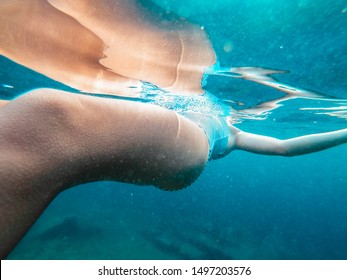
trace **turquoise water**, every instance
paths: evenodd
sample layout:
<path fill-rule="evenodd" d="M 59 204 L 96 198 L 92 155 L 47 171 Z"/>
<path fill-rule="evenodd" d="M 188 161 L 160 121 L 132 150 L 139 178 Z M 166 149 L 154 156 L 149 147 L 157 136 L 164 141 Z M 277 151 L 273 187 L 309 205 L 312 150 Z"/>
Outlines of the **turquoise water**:
<path fill-rule="evenodd" d="M 99 182 L 76 187 L 61 194 L 57 197 L 9 257 L 11 259 L 347 259 L 347 166 L 346 162 L 347 144 L 323 152 L 292 158 L 267 157 L 238 151 L 220 160 L 210 162 L 199 179 L 187 189 L 175 192 L 166 192 L 150 187 L 141 187 L 111 182 Z M 188 97 L 159 96 L 155 94 L 146 97 L 147 101 L 178 110 L 187 110 L 213 108 L 216 114 L 233 116 L 236 126 L 247 131 L 282 138 L 346 128 L 347 110 L 347 24 L 346 1 L 304 0 L 212 1 L 158 1 L 156 3 L 204 27 L 212 42 L 220 65 L 207 71 L 204 88 L 213 96 L 205 99 L 192 100 Z M 9 98 L 37 87 L 68 88 L 1 57 L 0 82 L 0 96 Z M 276 69 L 290 72 L 272 75 L 275 84 L 300 93 L 301 98 L 284 100 L 275 110 L 260 113 L 254 109 L 265 102 L 292 95 L 275 88 L 242 78 L 236 67 L 247 67 L 247 71 L 259 69 Z M 145 93 L 152 93 L 148 88 Z"/>

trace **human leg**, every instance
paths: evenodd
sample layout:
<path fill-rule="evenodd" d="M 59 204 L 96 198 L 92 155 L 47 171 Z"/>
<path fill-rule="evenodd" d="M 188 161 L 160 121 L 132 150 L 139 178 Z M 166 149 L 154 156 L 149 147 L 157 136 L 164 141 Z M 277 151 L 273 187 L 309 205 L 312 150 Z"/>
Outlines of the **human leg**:
<path fill-rule="evenodd" d="M 0 226 L 2 230 L 0 234 L 1 257 L 6 256 L 56 195 L 67 188 L 82 183 L 100 180 L 113 180 L 141 185 L 152 185 L 171 190 L 182 188 L 192 183 L 202 171 L 207 160 L 209 147 L 207 138 L 200 128 L 187 119 L 171 111 L 153 105 L 121 100 L 106 99 L 69 93 L 53 90 L 38 90 L 18 98 L 0 109 Z"/>

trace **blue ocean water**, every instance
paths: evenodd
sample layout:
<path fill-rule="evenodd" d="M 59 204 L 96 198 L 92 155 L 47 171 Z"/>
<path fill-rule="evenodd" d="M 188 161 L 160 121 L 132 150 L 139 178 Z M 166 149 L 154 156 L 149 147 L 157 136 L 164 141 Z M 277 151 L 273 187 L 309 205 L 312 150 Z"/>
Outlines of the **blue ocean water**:
<path fill-rule="evenodd" d="M 141 187 L 113 182 L 99 182 L 75 187 L 60 194 L 47 209 L 12 253 L 9 259 L 347 259 L 347 166 L 346 161 L 347 145 L 317 153 L 293 158 L 268 157 L 237 151 L 222 159 L 210 162 L 199 179 L 189 188 L 175 192 L 166 192 L 150 187 Z M 347 24 L 346 1 L 310 0 L 268 0 L 162 1 L 156 0 L 157 4 L 204 27 L 210 38 L 217 55 L 220 69 L 231 67 L 262 67 L 268 69 L 289 70 L 288 74 L 272 75 L 283 83 L 318 94 L 325 98 L 309 99 L 294 99 L 283 102 L 280 107 L 265 115 L 242 118 L 236 126 L 246 131 L 282 138 L 327 131 L 347 127 L 347 96 Z M 283 97 L 284 93 L 273 88 L 242 79 L 207 74 L 205 89 L 235 110 L 252 108 L 261 103 Z M 37 87 L 68 88 L 20 66 L 2 57 L 0 73 L 1 96 L 10 98 L 15 94 Z"/>

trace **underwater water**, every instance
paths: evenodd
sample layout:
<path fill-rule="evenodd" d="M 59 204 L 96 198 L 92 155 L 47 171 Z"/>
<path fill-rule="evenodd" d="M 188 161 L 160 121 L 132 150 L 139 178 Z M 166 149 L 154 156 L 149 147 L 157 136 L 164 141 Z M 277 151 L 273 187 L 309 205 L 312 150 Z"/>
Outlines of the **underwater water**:
<path fill-rule="evenodd" d="M 222 159 L 209 162 L 200 178 L 188 188 L 174 192 L 167 192 L 151 187 L 142 187 L 112 182 L 98 182 L 72 188 L 60 194 L 47 209 L 11 254 L 8 259 L 347 259 L 347 144 L 322 152 L 291 158 L 269 157 L 237 151 Z M 204 27 L 216 52 L 219 64 L 206 72 L 204 89 L 219 99 L 215 109 L 222 115 L 231 114 L 238 128 L 254 133 L 283 138 L 347 128 L 347 1 L 311 0 L 266 0 L 164 1 L 155 0 L 158 5 Z M 15 95 L 37 87 L 69 88 L 1 57 L 0 62 L 0 97 L 10 99 Z M 276 69 L 290 72 L 270 75 L 276 79 L 261 85 L 265 78 L 256 81 L 243 78 L 241 73 L 265 73 L 265 69 Z M 267 102 L 294 95 L 293 91 L 304 98 L 289 98 L 279 103 L 270 111 L 253 109 L 267 108 Z M 161 100 L 154 95 L 149 102 L 169 107 L 178 100 L 167 96 Z M 198 109 L 205 108 L 215 99 L 208 97 Z"/>

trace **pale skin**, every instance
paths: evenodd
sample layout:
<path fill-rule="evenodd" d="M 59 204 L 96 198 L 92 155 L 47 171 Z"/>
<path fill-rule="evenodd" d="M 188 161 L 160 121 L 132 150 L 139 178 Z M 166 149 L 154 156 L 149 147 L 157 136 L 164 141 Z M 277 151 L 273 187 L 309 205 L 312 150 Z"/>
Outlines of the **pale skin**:
<path fill-rule="evenodd" d="M 139 185 L 151 185 L 168 190 L 177 190 L 191 185 L 203 170 L 208 160 L 209 142 L 204 131 L 192 122 L 172 111 L 144 103 L 94 97 L 47 89 L 39 89 L 26 94 L 10 102 L 0 100 L 0 257 L 5 258 L 44 210 L 59 193 L 78 184 L 102 180 L 111 180 Z M 102 0 L 98 1 L 42 0 L 33 1 L 3 0 L 0 4 L 0 54 L 56 80 L 83 91 L 104 93 L 128 96 L 134 94 L 133 88 L 140 84 L 139 80 L 145 80 L 172 91 L 201 94 L 201 79 L 204 68 L 215 63 L 215 56 L 204 30 L 181 19 L 176 19 L 176 24 L 162 20 L 147 11 L 134 0 L 124 1 Z M 347 142 L 347 129 L 283 140 L 244 132 L 230 125 L 230 135 L 224 156 L 235 150 L 243 150 L 259 154 L 289 156 L 299 155 L 319 151 Z M 95 2 L 99 8 L 94 10 Z"/>

